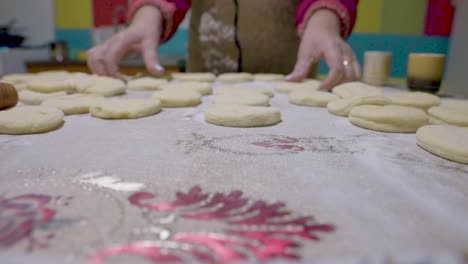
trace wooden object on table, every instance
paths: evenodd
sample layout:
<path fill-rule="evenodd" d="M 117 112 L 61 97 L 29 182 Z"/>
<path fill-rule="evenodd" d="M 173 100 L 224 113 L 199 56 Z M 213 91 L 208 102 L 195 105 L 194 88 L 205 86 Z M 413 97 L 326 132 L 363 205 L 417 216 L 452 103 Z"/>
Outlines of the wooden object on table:
<path fill-rule="evenodd" d="M 5 109 L 10 108 L 16 105 L 18 101 L 18 95 L 16 90 L 14 86 L 10 84 L 6 83 L 0 83 L 0 110 L 4 110 Z"/>

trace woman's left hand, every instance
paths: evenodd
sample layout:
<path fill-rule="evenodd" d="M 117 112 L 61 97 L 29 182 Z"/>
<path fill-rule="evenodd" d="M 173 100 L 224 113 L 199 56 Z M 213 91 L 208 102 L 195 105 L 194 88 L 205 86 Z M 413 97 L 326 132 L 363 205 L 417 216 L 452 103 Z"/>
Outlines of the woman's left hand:
<path fill-rule="evenodd" d="M 309 71 L 312 64 L 317 63 L 323 58 L 330 68 L 328 76 L 322 83 L 321 89 L 330 90 L 335 86 L 344 82 L 354 81 L 360 79 L 361 75 L 360 65 L 352 48 L 344 41 L 340 35 L 340 22 L 338 17 L 331 11 L 324 9 L 314 13 L 309 19 L 303 34 L 298 53 L 298 58 L 295 66 L 293 72 L 286 77 L 286 81 L 301 81 L 309 75 Z"/>

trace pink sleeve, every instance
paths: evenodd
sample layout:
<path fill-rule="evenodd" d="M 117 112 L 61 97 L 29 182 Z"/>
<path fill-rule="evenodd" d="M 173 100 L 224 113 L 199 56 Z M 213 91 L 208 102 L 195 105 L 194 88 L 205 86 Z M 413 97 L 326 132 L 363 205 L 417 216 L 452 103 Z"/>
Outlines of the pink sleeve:
<path fill-rule="evenodd" d="M 341 23 L 341 34 L 343 38 L 347 38 L 352 31 L 355 23 L 357 11 L 358 0 L 302 0 L 299 4 L 297 9 L 296 20 L 296 25 L 299 32 L 301 35 L 303 33 L 305 25 L 312 14 L 318 10 L 323 8 L 328 9 L 336 13 L 340 19 Z"/>
<path fill-rule="evenodd" d="M 173 36 L 181 22 L 182 22 L 187 12 L 191 5 L 191 0 L 134 0 L 131 4 L 129 10 L 129 17 L 128 21 L 130 21 L 138 9 L 146 5 L 150 5 L 158 7 L 162 15 L 163 20 L 162 22 L 162 26 L 161 43 L 165 42 Z"/>

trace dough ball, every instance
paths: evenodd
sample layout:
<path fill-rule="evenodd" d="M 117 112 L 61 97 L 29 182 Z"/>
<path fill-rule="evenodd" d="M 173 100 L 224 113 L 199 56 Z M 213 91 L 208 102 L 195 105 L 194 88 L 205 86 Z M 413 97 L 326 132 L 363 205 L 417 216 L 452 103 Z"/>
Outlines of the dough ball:
<path fill-rule="evenodd" d="M 239 94 L 225 94 L 217 95 L 213 100 L 213 104 L 234 104 L 239 105 L 260 106 L 269 106 L 269 102 L 270 98 L 268 96 L 258 93 L 246 93 L 242 94 L 238 93 Z"/>
<path fill-rule="evenodd" d="M 254 74 L 253 77 L 254 81 L 265 82 L 272 82 L 283 81 L 285 77 L 283 74 L 279 74 L 263 73 L 257 73 L 259 74 Z"/>
<path fill-rule="evenodd" d="M 55 107 L 63 111 L 65 115 L 69 115 L 89 113 L 90 107 L 95 104 L 99 102 L 104 99 L 100 95 L 86 94 L 74 94 L 72 95 L 68 95 L 49 98 L 42 102 L 42 105 L 46 106 Z"/>
<path fill-rule="evenodd" d="M 46 99 L 55 97 L 59 96 L 63 96 L 67 94 L 66 92 L 45 93 L 41 93 L 28 90 L 23 90 L 18 93 L 19 101 L 25 104 L 32 105 L 38 105 L 42 103 Z"/>
<path fill-rule="evenodd" d="M 217 95 L 226 94 L 253 93 L 260 93 L 269 97 L 273 97 L 274 95 L 273 91 L 267 88 L 246 87 L 240 86 L 226 86 L 218 88 L 213 92 Z"/>
<path fill-rule="evenodd" d="M 30 80 L 27 83 L 27 87 L 29 90 L 44 93 L 51 93 L 63 91 L 66 92 L 71 93 L 75 91 L 75 89 L 72 82 L 71 82 L 67 79 L 56 79 L 58 80 L 50 79 L 35 78 Z"/>
<path fill-rule="evenodd" d="M 32 134 L 48 132 L 57 129 L 63 122 L 64 115 L 62 111 L 56 108 L 44 106 L 23 106 L 19 107 L 15 107 L 8 110 L 0 111 L 0 134 L 10 134 L 14 135 L 19 134 Z"/>
<path fill-rule="evenodd" d="M 153 93 L 153 98 L 156 98 L 160 100 L 162 107 L 187 107 L 196 106 L 201 104 L 201 97 L 202 97 L 200 93 L 189 89 L 177 88 L 167 89 Z"/>
<path fill-rule="evenodd" d="M 428 110 L 431 125 L 432 124 L 451 125 L 455 126 L 468 127 L 468 104 L 465 108 L 462 103 L 458 105 L 449 103 L 450 104 L 443 104 L 440 106 L 433 107 Z"/>
<path fill-rule="evenodd" d="M 320 84 L 321 83 L 311 82 L 304 82 L 300 83 L 294 82 L 280 82 L 282 83 L 278 83 L 274 89 L 278 92 L 280 93 L 284 93 L 288 94 L 292 92 L 294 90 L 304 88 L 308 88 L 314 90 L 319 90 Z"/>
<path fill-rule="evenodd" d="M 222 126 L 237 127 L 251 127 L 268 126 L 276 124 L 281 121 L 281 114 L 278 109 L 271 107 L 236 105 L 211 105 L 205 112 L 205 120 L 209 123 Z"/>
<path fill-rule="evenodd" d="M 383 93 L 382 89 L 360 82 L 347 82 L 349 83 L 344 83 L 337 86 L 332 89 L 332 92 L 340 97 L 344 99 L 349 98 L 367 96 L 379 95 L 383 95 Z"/>
<path fill-rule="evenodd" d="M 423 110 L 416 108 L 392 105 L 379 106 L 373 105 L 364 105 L 362 106 L 357 106 L 350 111 L 349 118 L 352 124 L 367 129 L 385 132 L 406 133 L 412 133 L 416 132 L 418 128 L 427 124 L 429 119 L 427 115 Z"/>
<path fill-rule="evenodd" d="M 388 96 L 391 100 L 392 104 L 420 108 L 426 110 L 433 106 L 437 106 L 440 105 L 440 98 L 432 94 L 421 92 L 404 92 L 392 94 Z"/>
<path fill-rule="evenodd" d="M 445 108 L 447 108 L 459 110 L 464 111 L 468 111 L 468 100 L 447 100 L 443 102 L 442 102 L 441 106 Z"/>
<path fill-rule="evenodd" d="M 92 116 L 104 119 L 135 119 L 153 115 L 161 111 L 161 105 L 159 101 L 155 99 L 130 99 L 127 98 L 123 99 L 117 99 L 103 100 L 91 106 L 90 111 Z"/>
<path fill-rule="evenodd" d="M 163 90 L 174 89 L 189 89 L 199 93 L 202 95 L 208 95 L 212 94 L 212 84 L 207 82 L 184 81 L 183 81 L 179 81 L 177 82 L 173 82 L 162 85 L 159 87 Z"/>
<path fill-rule="evenodd" d="M 216 79 L 216 75 L 215 75 L 211 73 L 205 73 L 199 72 L 201 73 L 172 73 L 171 76 L 173 80 L 182 81 L 191 81 L 210 82 L 214 82 Z"/>
<path fill-rule="evenodd" d="M 340 116 L 348 116 L 350 112 L 354 107 L 362 105 L 387 105 L 391 103 L 391 101 L 388 97 L 382 96 L 362 96 L 364 97 L 359 97 L 343 99 L 336 100 L 332 101 L 327 104 L 327 108 L 329 113 Z"/>
<path fill-rule="evenodd" d="M 464 128 L 452 126 L 429 125 L 419 128 L 416 134 L 417 143 L 420 147 L 433 154 L 443 158 L 449 160 L 465 164 L 468 164 L 468 128 Z"/>
<path fill-rule="evenodd" d="M 161 79 L 149 77 L 144 77 L 142 78 L 134 79 L 127 82 L 127 90 L 145 91 L 160 90 L 160 86 L 169 82 L 165 79 Z"/>
<path fill-rule="evenodd" d="M 1 82 L 3 82 L 11 84 L 16 86 L 18 84 L 25 84 L 30 80 L 36 76 L 35 74 L 25 73 L 22 73 L 18 74 L 8 74 L 4 76 L 1 78 Z"/>
<path fill-rule="evenodd" d="M 68 79 L 68 80 L 74 88 L 76 93 L 77 92 L 84 93 L 86 89 L 93 85 L 94 85 L 95 82 L 92 75 L 87 74 L 78 72 L 79 73 L 71 73 L 69 78 Z"/>
<path fill-rule="evenodd" d="M 253 81 L 253 75 L 249 73 L 222 73 L 217 77 L 217 81 L 220 82 L 248 82 Z"/>
<path fill-rule="evenodd" d="M 92 76 L 92 83 L 88 86 L 84 88 L 82 92 L 85 93 L 96 94 L 101 95 L 105 97 L 109 97 L 124 94 L 126 91 L 126 85 L 122 80 L 109 77 L 99 76 Z"/>
<path fill-rule="evenodd" d="M 334 100 L 338 100 L 340 98 L 334 94 L 327 92 L 314 90 L 307 88 L 300 88 L 302 89 L 297 89 L 293 91 L 289 94 L 289 102 L 293 104 L 300 105 L 318 107 L 324 107 L 330 102 Z"/>
<path fill-rule="evenodd" d="M 36 74 L 36 78 L 44 80 L 63 80 L 68 78 L 72 75 L 68 72 L 63 70 L 52 70 L 50 71 L 46 71 L 40 72 Z"/>

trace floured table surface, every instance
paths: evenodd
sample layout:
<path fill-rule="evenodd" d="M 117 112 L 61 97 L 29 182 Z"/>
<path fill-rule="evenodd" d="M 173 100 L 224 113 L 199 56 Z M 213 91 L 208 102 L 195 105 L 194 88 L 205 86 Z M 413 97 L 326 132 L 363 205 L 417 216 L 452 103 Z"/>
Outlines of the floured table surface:
<path fill-rule="evenodd" d="M 259 128 L 232 128 L 215 126 L 204 122 L 203 110 L 208 106 L 212 96 L 203 98 L 204 104 L 194 108 L 164 109 L 160 114 L 136 120 L 99 120 L 88 115 L 66 116 L 64 127 L 51 133 L 23 136 L 0 136 L 0 263 L 156 263 L 179 261 L 210 263 L 254 262 L 258 261 L 318 263 L 462 263 L 461 256 L 468 252 L 468 166 L 447 161 L 432 155 L 417 146 L 415 134 L 390 134 L 361 129 L 350 124 L 348 119 L 329 114 L 325 108 L 302 107 L 288 104 L 286 95 L 276 94 L 271 103 L 281 110 L 283 122 L 275 126 Z M 130 92 L 127 97 L 150 96 L 145 92 Z M 257 84 L 266 88 L 270 84 Z"/>

